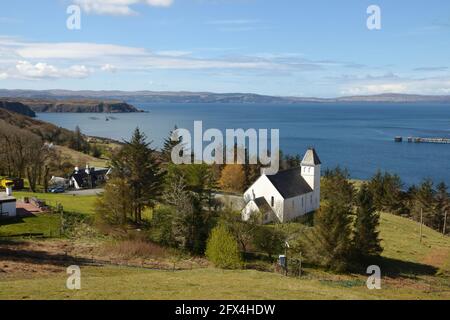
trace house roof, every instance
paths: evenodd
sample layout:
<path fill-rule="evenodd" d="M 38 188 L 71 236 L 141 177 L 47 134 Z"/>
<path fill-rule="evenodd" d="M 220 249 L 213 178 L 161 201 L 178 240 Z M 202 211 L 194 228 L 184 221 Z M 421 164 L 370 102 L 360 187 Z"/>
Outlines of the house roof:
<path fill-rule="evenodd" d="M 16 198 L 12 196 L 7 196 L 7 194 L 5 193 L 0 193 L 0 203 L 15 202 L 16 200 Z"/>
<path fill-rule="evenodd" d="M 321 162 L 314 148 L 309 148 L 305 154 L 301 163 L 303 165 L 316 165 L 321 164 Z"/>
<path fill-rule="evenodd" d="M 265 213 L 272 212 L 272 209 L 269 204 L 264 197 L 261 197 L 254 199 L 255 204 L 257 205 L 261 213 Z"/>
<path fill-rule="evenodd" d="M 313 192 L 312 188 L 309 185 L 301 175 L 301 166 L 296 168 L 289 169 L 287 170 L 281 171 L 274 175 L 267 175 L 267 177 L 282 196 L 284 199 L 290 198 L 304 194 L 308 193 Z"/>

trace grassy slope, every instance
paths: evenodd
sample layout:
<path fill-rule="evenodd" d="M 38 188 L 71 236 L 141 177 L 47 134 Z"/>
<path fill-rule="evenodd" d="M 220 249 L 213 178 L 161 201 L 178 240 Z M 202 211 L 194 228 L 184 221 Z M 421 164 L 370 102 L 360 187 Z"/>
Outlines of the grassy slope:
<path fill-rule="evenodd" d="M 81 168 L 85 167 L 86 164 L 89 164 L 89 166 L 94 167 L 106 167 L 108 161 L 105 159 L 100 159 L 69 148 L 64 146 L 56 146 L 57 150 L 61 152 L 62 155 L 68 157 L 75 166 L 79 166 Z"/>
<path fill-rule="evenodd" d="M 432 265 L 441 270 L 442 274 L 450 271 L 450 239 L 428 228 L 424 228 L 424 241 L 420 245 L 418 237 L 418 224 L 410 220 L 388 214 L 382 214 L 381 235 L 385 249 L 383 261 L 380 265 L 383 273 L 384 264 L 393 264 L 400 268 L 410 268 L 417 274 L 407 277 L 393 277 L 383 278 L 382 290 L 368 290 L 365 285 L 366 277 L 362 275 L 353 275 L 339 276 L 315 270 L 307 270 L 306 276 L 300 279 L 286 278 L 274 273 L 259 272 L 254 270 L 226 271 L 214 269 L 199 269 L 173 272 L 111 267 L 82 267 L 82 290 L 75 292 L 65 289 L 66 274 L 62 273 L 33 279 L 7 278 L 0 281 L 0 299 L 16 298 L 45 299 L 248 299 L 423 299 L 450 299 L 450 280 L 448 275 L 433 276 L 435 271 L 430 272 L 428 265 Z"/>

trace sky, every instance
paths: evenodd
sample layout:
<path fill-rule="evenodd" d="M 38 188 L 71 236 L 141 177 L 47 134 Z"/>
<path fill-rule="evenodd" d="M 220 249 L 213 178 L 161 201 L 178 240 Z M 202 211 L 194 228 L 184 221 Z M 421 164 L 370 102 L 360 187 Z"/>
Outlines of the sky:
<path fill-rule="evenodd" d="M 0 88 L 13 89 L 121 90 L 243 92 L 283 96 L 328 97 L 387 93 L 391 92 L 441 95 L 450 94 L 450 0 L 409 1 L 403 0 L 313 0 L 45 0 L 34 1 L 24 0 L 4 1 L 0 2 Z M 381 29 L 368 29 L 367 20 L 372 18 L 374 11 L 367 12 L 370 5 L 376 5 L 380 10 Z M 79 16 L 80 28 L 73 28 L 76 22 Z"/>

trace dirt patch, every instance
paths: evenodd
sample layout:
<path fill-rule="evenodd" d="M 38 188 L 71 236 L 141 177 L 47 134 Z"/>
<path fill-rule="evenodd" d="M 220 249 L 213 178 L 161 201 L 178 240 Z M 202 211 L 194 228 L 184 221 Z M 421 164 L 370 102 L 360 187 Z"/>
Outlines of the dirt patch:
<path fill-rule="evenodd" d="M 425 256 L 421 262 L 425 264 L 434 266 L 438 268 L 441 268 L 446 265 L 446 264 L 450 258 L 450 250 L 447 248 L 440 248 L 436 249 L 433 249 L 430 253 Z"/>

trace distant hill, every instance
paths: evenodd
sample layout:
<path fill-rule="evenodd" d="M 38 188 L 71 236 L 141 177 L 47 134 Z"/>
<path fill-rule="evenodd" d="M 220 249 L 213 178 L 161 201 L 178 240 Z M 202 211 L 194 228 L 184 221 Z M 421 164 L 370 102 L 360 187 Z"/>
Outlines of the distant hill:
<path fill-rule="evenodd" d="M 39 98 L 19 97 L 16 95 L 9 95 L 8 98 L 0 98 L 0 101 L 8 101 L 8 104 L 17 104 L 16 110 L 20 104 L 27 108 L 31 110 L 30 111 L 39 113 L 43 112 L 70 113 L 125 113 L 142 112 L 130 104 L 124 102 L 111 100 L 104 100 L 68 98 L 64 99 L 50 98 Z M 23 112 L 18 112 L 30 116 L 35 116 L 35 114 L 27 114 Z"/>
<path fill-rule="evenodd" d="M 361 96 L 349 96 L 333 98 L 297 97 L 288 97 L 263 95 L 248 93 L 222 93 L 200 92 L 177 92 L 163 91 L 159 92 L 151 91 L 93 91 L 45 90 L 41 91 L 25 90 L 4 90 L 0 89 L 0 96 L 6 96 L 12 98 L 50 100 L 52 101 L 57 100 L 63 106 L 59 108 L 63 112 L 73 112 L 68 110 L 77 110 L 77 103 L 74 101 L 82 101 L 81 105 L 83 110 L 108 110 L 108 108 L 114 110 L 115 106 L 93 106 L 85 101 L 94 100 L 105 100 L 119 103 L 117 107 L 120 110 L 129 110 L 125 104 L 121 105 L 119 101 L 132 101 L 135 103 L 143 102 L 152 103 L 289 103 L 293 104 L 298 103 L 411 103 L 446 103 L 450 104 L 450 95 L 439 96 L 423 95 L 399 94 L 385 94 Z M 38 103 L 37 103 L 32 107 L 35 111 L 47 109 Z M 47 110 L 58 110 L 57 106 L 53 106 Z M 103 111 L 106 112 L 115 112 L 113 111 Z"/>
<path fill-rule="evenodd" d="M 35 117 L 36 115 L 35 113 L 30 107 L 19 102 L 15 102 L 0 100 L 0 108 L 20 114 L 31 117 Z"/>
<path fill-rule="evenodd" d="M 0 107 L 0 126 L 3 121 L 9 124 L 31 132 L 39 136 L 46 141 L 51 142 L 62 145 L 68 145 L 69 141 L 75 135 L 72 131 L 53 125 L 53 124 L 42 121 L 11 111 L 5 109 Z"/>

